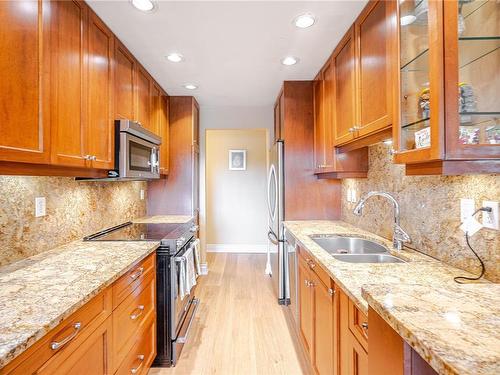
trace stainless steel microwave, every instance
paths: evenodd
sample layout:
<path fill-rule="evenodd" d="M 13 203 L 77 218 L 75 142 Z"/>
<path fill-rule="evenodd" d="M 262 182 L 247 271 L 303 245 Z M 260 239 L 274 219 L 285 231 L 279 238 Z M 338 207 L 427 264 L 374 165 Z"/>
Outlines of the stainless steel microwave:
<path fill-rule="evenodd" d="M 115 120 L 115 166 L 118 173 L 118 178 L 123 179 L 155 179 L 160 178 L 160 160 L 159 147 L 161 143 L 161 138 L 143 127 L 140 123 L 129 120 Z"/>

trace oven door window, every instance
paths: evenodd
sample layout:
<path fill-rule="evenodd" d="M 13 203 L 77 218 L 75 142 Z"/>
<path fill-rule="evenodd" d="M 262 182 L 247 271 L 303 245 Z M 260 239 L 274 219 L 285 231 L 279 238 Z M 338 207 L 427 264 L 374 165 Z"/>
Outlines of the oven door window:
<path fill-rule="evenodd" d="M 135 171 L 143 171 L 147 172 L 151 171 L 151 148 L 135 142 L 133 140 L 129 140 L 129 169 Z"/>

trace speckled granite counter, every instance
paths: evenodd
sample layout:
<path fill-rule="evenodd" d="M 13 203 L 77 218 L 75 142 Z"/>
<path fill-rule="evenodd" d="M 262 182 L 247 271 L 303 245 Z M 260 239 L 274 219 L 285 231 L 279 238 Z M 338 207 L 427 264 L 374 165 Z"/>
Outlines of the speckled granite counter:
<path fill-rule="evenodd" d="M 500 374 L 500 284 L 472 284 L 470 285 L 449 285 L 445 287 L 437 285 L 368 285 L 363 287 L 363 295 L 374 310 L 394 329 L 437 371 L 442 374 Z"/>
<path fill-rule="evenodd" d="M 415 251 L 407 250 L 393 254 L 409 262 L 407 263 L 387 263 L 383 264 L 363 263 L 349 263 L 336 260 L 312 240 L 309 235 L 316 234 L 354 235 L 358 237 L 370 239 L 385 245 L 391 251 L 392 242 L 343 222 L 337 221 L 298 221 L 285 223 L 286 228 L 329 274 L 362 311 L 367 313 L 369 303 L 408 343 L 438 372 L 444 374 L 499 374 L 500 358 L 500 343 L 497 337 L 500 320 L 500 286 L 488 283 L 469 285 L 460 285 L 454 282 L 453 276 L 467 275 L 466 271 L 459 270 Z M 455 329 L 451 323 L 436 329 L 439 320 L 443 325 L 446 318 L 443 311 L 452 311 L 462 317 Z M 392 295 L 393 301 L 399 301 L 392 309 L 388 303 L 387 295 Z M 483 297 L 485 302 L 479 303 Z"/>
<path fill-rule="evenodd" d="M 155 216 L 145 217 L 132 220 L 132 222 L 136 223 L 157 224 L 184 224 L 189 222 L 194 217 L 187 215 L 157 215 Z"/>
<path fill-rule="evenodd" d="M 42 337 L 50 330 L 126 272 L 132 264 L 146 257 L 158 247 L 159 242 L 89 242 L 75 241 L 38 255 L 0 268 L 0 369 Z"/>

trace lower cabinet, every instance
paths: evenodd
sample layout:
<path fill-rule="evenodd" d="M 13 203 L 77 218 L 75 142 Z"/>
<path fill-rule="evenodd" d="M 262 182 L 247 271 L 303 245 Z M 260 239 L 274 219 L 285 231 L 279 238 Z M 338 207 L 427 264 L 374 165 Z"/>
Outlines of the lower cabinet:
<path fill-rule="evenodd" d="M 0 370 L 0 375 L 48 374 L 95 375 L 122 374 L 146 374 L 156 355 L 156 310 L 155 253 L 132 266 L 130 270 L 113 284 L 97 295 L 53 329 L 17 358 Z"/>
<path fill-rule="evenodd" d="M 325 285 L 324 281 L 324 275 L 319 276 L 315 271 L 316 264 L 309 258 L 304 250 L 300 249 L 298 258 L 299 308 L 300 336 L 315 373 L 320 374 L 336 374 L 336 336 L 334 286 L 329 278 L 326 280 L 329 285 Z"/>

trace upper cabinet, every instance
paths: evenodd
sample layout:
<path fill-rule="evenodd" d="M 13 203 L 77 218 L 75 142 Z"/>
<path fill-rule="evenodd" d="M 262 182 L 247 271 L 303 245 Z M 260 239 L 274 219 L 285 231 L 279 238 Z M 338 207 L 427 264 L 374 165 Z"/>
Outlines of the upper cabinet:
<path fill-rule="evenodd" d="M 100 19 L 96 16 L 94 12 L 90 11 L 89 15 L 88 30 L 88 85 L 87 150 L 89 154 L 95 157 L 92 161 L 92 167 L 97 168 L 112 169 L 114 165 L 113 157 L 114 155 L 114 112 L 113 108 L 114 100 L 113 66 L 114 46 L 114 37 L 112 33 Z"/>
<path fill-rule="evenodd" d="M 0 101 L 0 159 L 8 161 L 18 161 L 30 163 L 47 163 L 50 159 L 50 138 L 48 102 L 45 98 L 49 96 L 49 78 L 44 69 L 50 56 L 48 46 L 41 41 L 48 39 L 50 16 L 50 4 L 46 2 L 26 1 L 0 1 L 0 18 L 3 22 L 0 31 L 0 70 L 1 80 Z"/>
<path fill-rule="evenodd" d="M 394 104 L 394 120 L 395 162 L 406 164 L 407 174 L 435 174 L 500 173 L 500 74 L 500 51 L 499 47 L 500 33 L 500 2 L 493 0 L 469 2 L 429 0 L 424 2 L 414 1 L 398 1 L 397 17 L 400 21 L 398 27 L 399 38 L 398 75 L 399 93 Z"/>
<path fill-rule="evenodd" d="M 152 107 L 153 103 L 152 99 L 153 85 L 153 81 L 149 74 L 142 66 L 138 65 L 137 74 L 137 120 L 142 126 L 151 131 L 157 133 L 154 128 L 154 126 L 151 122 L 152 116 Z"/>
<path fill-rule="evenodd" d="M 160 97 L 160 118 L 159 122 L 160 128 L 160 134 L 162 141 L 160 148 L 160 174 L 167 175 L 169 171 L 169 149 L 170 145 L 169 128 L 169 97 L 165 94 Z"/>
<path fill-rule="evenodd" d="M 136 119 L 135 102 L 136 70 L 137 62 L 133 56 L 119 40 L 115 38 L 115 47 L 114 62 L 115 64 L 114 73 L 115 113 L 115 119 Z"/>
<path fill-rule="evenodd" d="M 51 125 L 51 158 L 52 164 L 80 167 L 90 166 L 91 158 L 86 152 L 87 134 L 87 114 L 88 66 L 87 62 L 88 32 L 88 17 L 89 9 L 83 2 L 75 1 L 51 2 L 51 36 L 50 41 L 51 57 L 50 69 L 51 77 L 51 95 L 50 99 Z"/>

